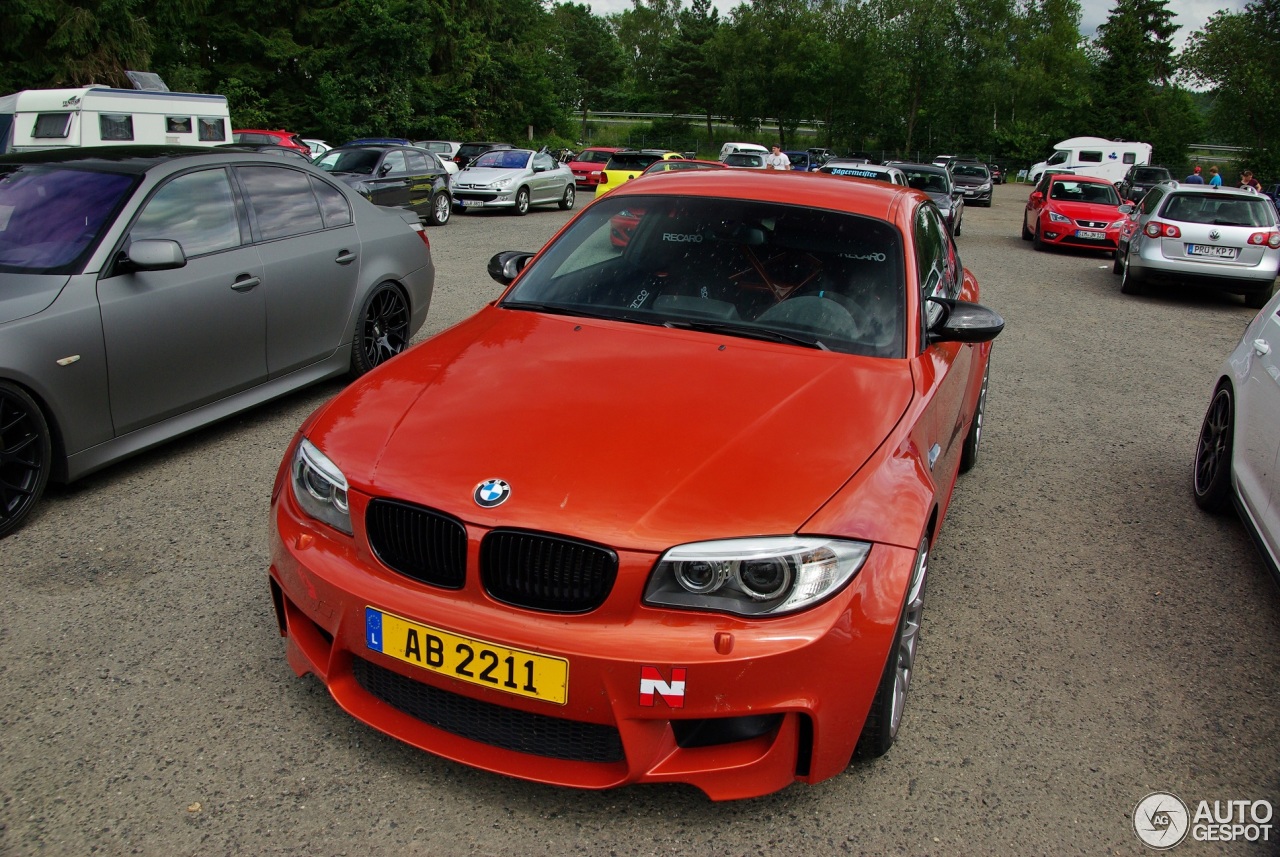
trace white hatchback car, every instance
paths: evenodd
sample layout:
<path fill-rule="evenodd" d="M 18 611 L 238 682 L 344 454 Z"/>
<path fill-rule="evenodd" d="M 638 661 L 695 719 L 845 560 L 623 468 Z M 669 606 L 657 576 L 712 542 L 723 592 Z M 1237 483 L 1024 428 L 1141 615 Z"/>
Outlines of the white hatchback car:
<path fill-rule="evenodd" d="M 1121 206 L 1120 211 L 1129 217 L 1120 233 L 1113 272 L 1123 275 L 1121 291 L 1127 294 L 1139 294 L 1158 281 L 1185 282 L 1243 295 L 1247 306 L 1259 309 L 1270 299 L 1280 265 L 1280 235 L 1276 211 L 1268 198 L 1249 190 L 1186 184 L 1170 181 L 1153 186 L 1136 207 Z"/>
<path fill-rule="evenodd" d="M 1225 512 L 1235 505 L 1274 574 L 1280 579 L 1280 429 L 1280 323 L 1280 294 L 1275 295 L 1247 327 L 1240 342 L 1222 366 L 1202 428 L 1196 450 L 1193 479 L 1194 499 L 1200 507 L 1213 512 Z"/>

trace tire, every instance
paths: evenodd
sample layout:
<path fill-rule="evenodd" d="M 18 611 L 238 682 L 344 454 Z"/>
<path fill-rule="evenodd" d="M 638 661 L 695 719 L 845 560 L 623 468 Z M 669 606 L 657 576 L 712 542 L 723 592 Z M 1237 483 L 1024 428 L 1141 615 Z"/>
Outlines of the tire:
<path fill-rule="evenodd" d="M 956 220 L 955 226 L 953 231 L 954 237 L 960 237 L 962 228 L 962 217 Z"/>
<path fill-rule="evenodd" d="M 979 450 L 983 425 L 989 380 L 990 360 L 989 354 L 985 369 L 980 392 L 972 423 L 964 442 L 959 468 L 960 473 L 965 473 L 971 470 L 979 460 Z"/>
<path fill-rule="evenodd" d="M 1121 293 L 1129 295 L 1141 295 L 1145 291 L 1141 276 L 1134 272 L 1132 265 L 1128 262 L 1126 253 L 1126 260 L 1123 266 L 1122 271 Z"/>
<path fill-rule="evenodd" d="M 410 335 L 410 309 L 406 298 L 398 287 L 390 283 L 383 283 L 372 291 L 365 301 L 358 318 L 352 342 L 351 376 L 358 377 L 402 352 L 407 346 Z"/>
<path fill-rule="evenodd" d="M 433 196 L 431 203 L 431 211 L 428 218 L 428 223 L 433 226 L 443 226 L 449 221 L 452 210 L 452 202 L 447 192 L 441 192 Z"/>
<path fill-rule="evenodd" d="M 49 479 L 52 456 L 51 434 L 43 413 L 35 401 L 22 389 L 11 383 L 0 381 L 0 539 L 20 528 L 40 499 Z"/>
<path fill-rule="evenodd" d="M 1204 418 L 1197 445 L 1193 473 L 1193 496 L 1198 506 L 1207 511 L 1218 514 L 1226 513 L 1231 507 L 1231 464 L 1233 448 L 1234 414 L 1234 405 L 1230 386 L 1224 382 L 1216 391 Z"/>
<path fill-rule="evenodd" d="M 1024 218 L 1021 231 L 1022 240 L 1031 241 L 1033 237 L 1033 233 L 1027 227 L 1025 221 L 1025 215 Z"/>
<path fill-rule="evenodd" d="M 1039 223 L 1038 222 L 1032 238 L 1033 246 L 1036 251 L 1045 251 L 1047 247 L 1043 240 Z"/>
<path fill-rule="evenodd" d="M 1115 275 L 1123 274 L 1124 268 L 1123 256 L 1121 251 L 1118 247 L 1117 250 L 1113 252 L 1113 262 L 1112 273 Z"/>
<path fill-rule="evenodd" d="M 570 210 L 574 208 L 576 197 L 576 190 L 573 184 L 567 185 L 563 196 L 559 203 L 560 210 Z"/>
<path fill-rule="evenodd" d="M 1271 298 L 1273 291 L 1273 284 L 1269 284 L 1260 290 L 1244 294 L 1244 303 L 1247 308 L 1254 309 L 1260 309 L 1264 307 Z"/>
<path fill-rule="evenodd" d="M 512 211 L 515 216 L 523 216 L 528 213 L 530 206 L 530 193 L 527 187 L 521 187 L 517 192 L 514 206 Z"/>
<path fill-rule="evenodd" d="M 929 540 L 927 536 L 921 542 L 904 602 L 904 606 L 880 682 L 854 752 L 854 759 L 870 759 L 884 755 L 894 743 L 900 725 L 903 706 L 914 668 L 928 567 Z"/>

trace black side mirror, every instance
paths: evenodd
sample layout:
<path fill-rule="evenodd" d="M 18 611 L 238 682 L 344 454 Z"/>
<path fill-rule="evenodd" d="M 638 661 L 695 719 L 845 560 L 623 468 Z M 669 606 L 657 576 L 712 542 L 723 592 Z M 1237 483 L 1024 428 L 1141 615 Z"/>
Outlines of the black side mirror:
<path fill-rule="evenodd" d="M 992 341 L 1003 329 L 1005 322 L 999 314 L 979 304 L 957 300 L 930 297 L 926 300 L 941 308 L 942 312 L 933 320 L 928 329 L 928 339 L 930 343 L 945 342 L 980 343 Z"/>
<path fill-rule="evenodd" d="M 496 281 L 505 286 L 513 282 L 519 275 L 527 264 L 536 254 L 532 252 L 520 251 L 503 251 L 494 255 L 490 260 L 487 267 L 489 275 Z"/>

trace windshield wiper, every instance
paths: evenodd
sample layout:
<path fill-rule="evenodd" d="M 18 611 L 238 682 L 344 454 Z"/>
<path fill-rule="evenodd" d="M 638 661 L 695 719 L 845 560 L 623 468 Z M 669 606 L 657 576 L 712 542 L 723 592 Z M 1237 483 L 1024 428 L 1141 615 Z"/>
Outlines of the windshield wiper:
<path fill-rule="evenodd" d="M 663 321 L 638 317 L 624 313 L 616 312 L 606 312 L 575 304 L 566 304 L 544 303 L 523 301 L 502 302 L 501 308 L 518 309 L 561 315 L 605 320 L 631 322 L 652 325 L 661 325 Z"/>
<path fill-rule="evenodd" d="M 684 320 L 668 320 L 662 324 L 666 327 L 724 334 L 768 341 L 787 343 L 827 351 L 832 350 L 820 340 L 802 337 L 771 329 L 715 321 L 682 319 Z"/>

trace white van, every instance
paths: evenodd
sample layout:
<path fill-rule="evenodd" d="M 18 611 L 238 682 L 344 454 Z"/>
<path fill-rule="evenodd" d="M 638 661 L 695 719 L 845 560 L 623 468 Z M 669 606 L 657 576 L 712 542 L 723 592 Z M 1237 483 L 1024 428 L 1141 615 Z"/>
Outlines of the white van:
<path fill-rule="evenodd" d="M 721 149 L 718 158 L 722 163 L 728 155 L 733 154 L 742 153 L 769 154 L 770 150 L 765 146 L 753 143 L 735 142 L 726 142 Z"/>
<path fill-rule="evenodd" d="M 1153 147 L 1147 143 L 1116 141 L 1095 137 L 1076 137 L 1056 143 L 1053 155 L 1044 162 L 1036 163 L 1029 172 L 1028 180 L 1033 183 L 1037 182 L 1047 168 L 1069 170 L 1075 174 L 1102 177 L 1113 183 L 1121 181 L 1131 166 L 1149 164 Z"/>
<path fill-rule="evenodd" d="M 219 95 L 115 89 L 101 86 L 90 86 L 73 89 L 26 90 L 0 97 L 0 153 L 56 148 L 131 144 L 215 146 L 231 141 L 230 117 L 225 96 Z"/>

